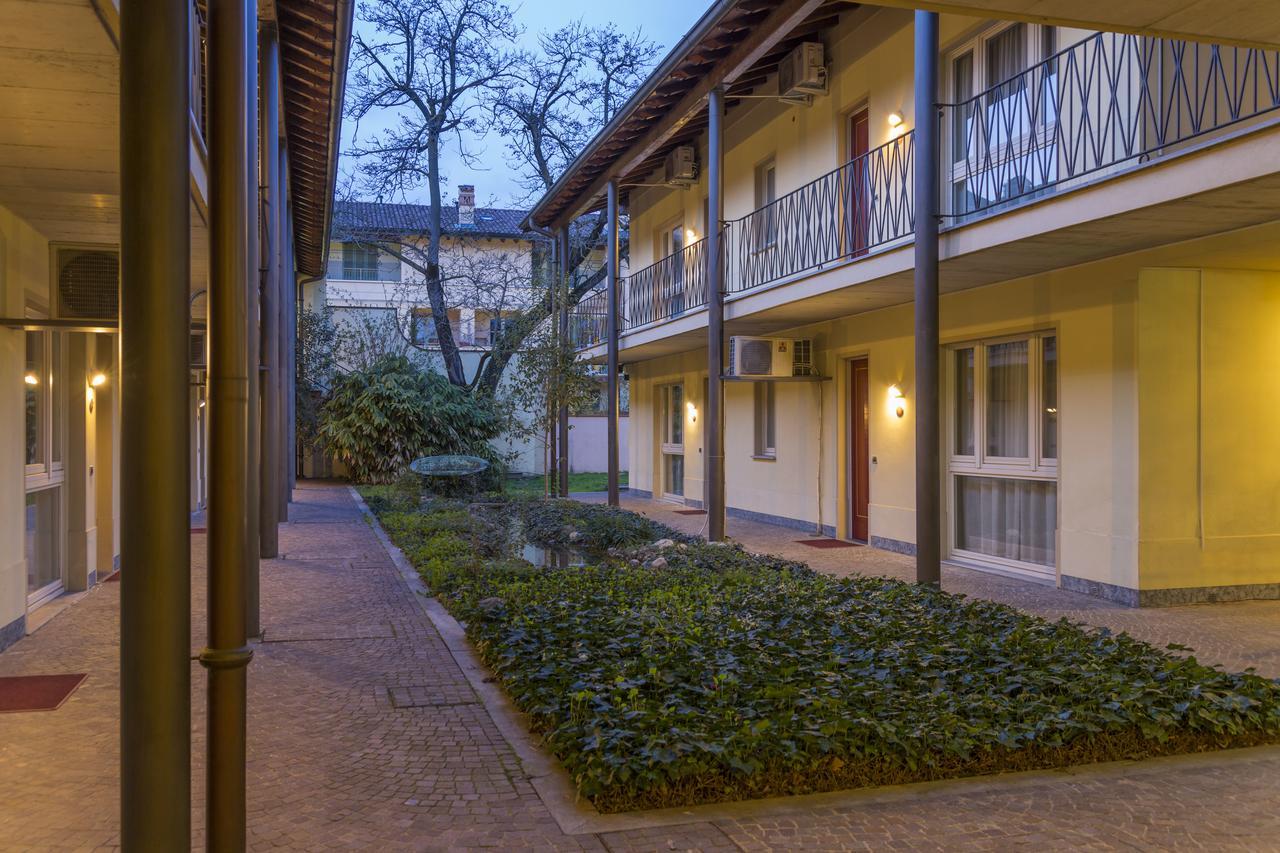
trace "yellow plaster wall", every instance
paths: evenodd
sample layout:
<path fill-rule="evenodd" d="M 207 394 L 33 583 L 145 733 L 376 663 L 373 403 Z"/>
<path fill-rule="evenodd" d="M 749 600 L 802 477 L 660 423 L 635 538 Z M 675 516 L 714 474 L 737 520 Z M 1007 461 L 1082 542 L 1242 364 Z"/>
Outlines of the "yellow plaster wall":
<path fill-rule="evenodd" d="M 1280 455 L 1274 451 L 1280 433 L 1280 337 L 1280 272 L 1213 269 L 1144 269 L 1139 278 L 1140 535 L 1139 564 L 1141 587 L 1150 589 L 1280 583 Z"/>
<path fill-rule="evenodd" d="M 25 487 L 24 478 L 25 415 L 23 373 L 25 362 L 25 340 L 23 331 L 0 328 L 0 629 L 22 617 L 26 609 L 26 577 L 24 552 Z M 0 315 L 20 318 L 25 312 L 28 290 L 43 298 L 47 293 L 48 271 L 48 242 L 28 225 L 0 205 Z"/>
<path fill-rule="evenodd" d="M 1060 342 L 1060 566 L 1063 574 L 1132 587 L 1137 584 L 1137 424 L 1135 299 L 1138 267 L 1132 262 L 1112 261 L 946 296 L 940 306 L 944 344 L 1040 329 L 1057 329 Z M 869 357 L 870 454 L 877 461 L 871 467 L 870 534 L 907 543 L 915 542 L 914 439 L 914 352 L 911 306 L 901 306 L 781 332 L 777 336 L 813 338 L 823 372 L 833 380 L 821 383 L 822 435 L 819 441 L 819 390 L 805 383 L 777 385 L 777 461 L 753 460 L 753 398 L 750 384 L 726 383 L 726 485 L 728 506 L 813 523 L 835 525 L 838 535 L 848 535 L 847 499 L 848 365 L 850 358 Z M 666 382 L 682 381 L 700 397 L 705 355 L 698 351 L 628 366 L 632 382 L 631 484 L 651 491 L 659 455 L 644 425 L 656 425 L 654 388 Z M 906 415 L 899 420 L 889 405 L 889 386 L 896 385 L 907 395 Z M 701 497 L 687 485 L 702 472 L 688 467 L 686 496 Z M 818 497 L 819 471 L 822 479 L 821 502 Z"/>

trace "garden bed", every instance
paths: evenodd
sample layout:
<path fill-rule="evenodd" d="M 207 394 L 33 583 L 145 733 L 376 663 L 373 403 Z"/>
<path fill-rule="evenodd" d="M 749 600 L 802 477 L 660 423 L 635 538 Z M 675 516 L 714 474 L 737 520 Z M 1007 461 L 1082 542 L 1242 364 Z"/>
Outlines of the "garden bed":
<path fill-rule="evenodd" d="M 484 506 L 435 501 L 425 506 L 388 488 L 364 490 L 386 530 L 465 629 L 474 646 L 585 794 L 603 812 L 823 791 L 1280 742 L 1280 683 L 1248 673 L 1228 673 L 1120 634 L 1034 617 L 1003 605 L 882 578 L 831 578 L 797 563 L 694 541 L 639 515 L 599 506 L 557 501 L 517 501 Z M 517 557 L 521 537 L 551 548 L 570 546 L 593 556 L 586 567 L 538 568 Z"/>

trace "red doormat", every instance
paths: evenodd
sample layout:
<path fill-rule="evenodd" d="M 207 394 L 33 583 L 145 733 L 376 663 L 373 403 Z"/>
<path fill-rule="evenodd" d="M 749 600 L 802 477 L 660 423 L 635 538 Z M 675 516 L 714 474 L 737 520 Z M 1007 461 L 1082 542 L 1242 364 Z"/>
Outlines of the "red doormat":
<path fill-rule="evenodd" d="M 688 515 L 706 515 L 706 511 L 697 509 L 685 509 L 683 510 L 674 510 L 675 514 Z"/>
<path fill-rule="evenodd" d="M 848 548 L 859 547 L 859 543 L 850 542 L 842 540 L 825 538 L 816 539 L 795 540 L 800 544 L 819 549 Z"/>
<path fill-rule="evenodd" d="M 195 534 L 203 534 L 207 533 L 207 527 L 190 527 L 190 533 Z"/>
<path fill-rule="evenodd" d="M 121 573 L 118 570 L 103 578 L 101 582 L 106 583 L 119 582 Z"/>
<path fill-rule="evenodd" d="M 0 713 L 35 711 L 49 711 L 58 709 L 87 676 L 87 673 L 73 674 L 0 677 Z"/>

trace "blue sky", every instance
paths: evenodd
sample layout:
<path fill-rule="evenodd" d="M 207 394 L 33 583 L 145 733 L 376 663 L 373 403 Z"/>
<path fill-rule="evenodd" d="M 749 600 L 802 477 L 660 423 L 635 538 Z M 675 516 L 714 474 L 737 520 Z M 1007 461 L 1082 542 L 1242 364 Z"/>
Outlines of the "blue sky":
<path fill-rule="evenodd" d="M 659 58 L 685 34 L 707 7 L 710 0 L 561 0 L 527 0 L 514 6 L 516 21 L 526 30 L 525 41 L 534 45 L 537 32 L 555 29 L 572 20 L 579 18 L 590 25 L 601 25 L 611 21 L 624 31 L 630 32 L 640 27 L 648 38 L 660 46 Z M 462 163 L 454 150 L 442 153 L 443 189 L 446 199 L 453 199 L 453 187 L 463 182 L 476 185 L 477 202 L 482 205 L 511 206 L 521 192 L 508 177 L 505 161 L 505 146 L 501 138 L 491 135 L 484 138 L 469 140 L 470 151 L 478 156 L 479 163 L 473 168 Z M 344 149 L 352 142 L 352 124 L 346 121 L 342 140 Z M 362 139 L 376 124 L 367 118 L 360 129 Z"/>

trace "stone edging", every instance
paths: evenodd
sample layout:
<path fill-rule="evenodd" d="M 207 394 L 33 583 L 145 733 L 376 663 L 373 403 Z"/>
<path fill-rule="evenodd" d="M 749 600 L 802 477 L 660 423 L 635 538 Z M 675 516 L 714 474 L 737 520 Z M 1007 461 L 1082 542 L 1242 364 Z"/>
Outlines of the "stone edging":
<path fill-rule="evenodd" d="M 579 798 L 570 778 L 558 761 L 541 748 L 530 731 L 527 717 L 513 705 L 471 647 L 460 624 L 429 591 L 398 547 L 394 545 L 354 487 L 348 490 L 421 607 L 441 635 L 450 652 L 497 727 L 520 760 L 539 798 L 566 835 L 615 832 L 723 820 L 756 820 L 812 816 L 815 809 L 851 808 L 905 800 L 916 801 L 999 792 L 1009 785 L 1027 785 L 1060 782 L 1068 784 L 1106 778 L 1138 778 L 1161 772 L 1171 766 L 1214 768 L 1230 762 L 1280 759 L 1280 744 L 1155 758 L 1138 761 L 1119 761 L 1048 770 L 1038 770 L 862 789 L 613 814 L 601 814 L 588 802 Z"/>

